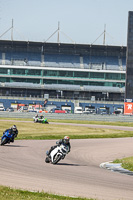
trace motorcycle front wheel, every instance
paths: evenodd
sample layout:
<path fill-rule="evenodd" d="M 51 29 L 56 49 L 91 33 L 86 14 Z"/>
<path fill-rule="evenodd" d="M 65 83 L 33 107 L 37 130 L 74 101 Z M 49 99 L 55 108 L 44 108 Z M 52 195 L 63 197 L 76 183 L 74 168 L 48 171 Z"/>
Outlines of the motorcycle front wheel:
<path fill-rule="evenodd" d="M 61 155 L 55 155 L 53 160 L 53 164 L 57 164 L 61 159 Z"/>
<path fill-rule="evenodd" d="M 2 141 L 1 139 L 1 145 L 3 145 L 7 143 L 7 139 L 5 137 Z"/>

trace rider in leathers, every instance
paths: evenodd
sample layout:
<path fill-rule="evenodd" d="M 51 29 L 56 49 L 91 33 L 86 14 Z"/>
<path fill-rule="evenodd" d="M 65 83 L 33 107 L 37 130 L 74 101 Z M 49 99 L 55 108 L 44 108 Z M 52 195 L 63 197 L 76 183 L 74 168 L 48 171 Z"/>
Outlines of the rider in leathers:
<path fill-rule="evenodd" d="M 67 145 L 69 149 L 68 153 L 69 151 L 70 153 L 71 148 L 70 141 L 69 143 L 70 138 L 67 136 L 65 136 L 64 139 L 61 139 L 56 142 L 57 145 L 51 147 L 49 151 L 47 153 L 48 157 L 50 155 L 51 151 L 55 149 L 56 147 L 61 145 L 62 144 Z"/>
<path fill-rule="evenodd" d="M 11 128 L 7 129 L 3 132 L 3 136 L 4 134 L 8 129 L 9 131 L 9 133 L 14 135 L 13 136 L 10 140 L 10 142 L 14 142 L 14 138 L 17 137 L 18 133 L 18 129 L 17 129 L 16 125 L 13 125 Z"/>

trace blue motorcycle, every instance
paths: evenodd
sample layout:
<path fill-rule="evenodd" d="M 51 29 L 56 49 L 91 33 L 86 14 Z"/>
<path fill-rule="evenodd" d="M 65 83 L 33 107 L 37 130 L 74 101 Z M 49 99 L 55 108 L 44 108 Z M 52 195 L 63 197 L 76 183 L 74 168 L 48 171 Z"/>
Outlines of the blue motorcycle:
<path fill-rule="evenodd" d="M 7 130 L 3 135 L 1 138 L 1 145 L 4 145 L 8 143 L 12 142 L 12 138 L 15 136 L 13 134 L 9 133 L 9 130 Z"/>

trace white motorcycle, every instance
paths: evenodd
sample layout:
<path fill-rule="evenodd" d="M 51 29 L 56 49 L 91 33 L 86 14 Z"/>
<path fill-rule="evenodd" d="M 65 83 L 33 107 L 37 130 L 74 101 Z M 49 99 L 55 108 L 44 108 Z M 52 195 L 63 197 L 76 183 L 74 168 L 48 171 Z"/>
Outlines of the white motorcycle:
<path fill-rule="evenodd" d="M 68 154 L 69 150 L 69 147 L 63 144 L 61 144 L 61 145 L 56 147 L 56 148 L 51 151 L 50 155 L 47 155 L 47 156 L 45 160 L 46 164 L 47 163 L 57 164 L 60 160 L 65 158 L 66 154 Z M 45 153 L 47 154 L 47 152 Z"/>

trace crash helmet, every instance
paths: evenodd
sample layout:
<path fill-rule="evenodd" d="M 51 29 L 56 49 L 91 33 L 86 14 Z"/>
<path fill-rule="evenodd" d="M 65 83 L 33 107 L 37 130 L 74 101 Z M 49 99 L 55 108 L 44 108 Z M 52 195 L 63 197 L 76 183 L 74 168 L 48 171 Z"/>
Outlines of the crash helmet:
<path fill-rule="evenodd" d="M 10 128 L 14 131 L 18 130 L 17 129 L 16 125 L 14 125 Z"/>
<path fill-rule="evenodd" d="M 38 115 L 37 113 L 35 117 L 38 117 Z"/>
<path fill-rule="evenodd" d="M 67 144 L 69 143 L 70 138 L 67 136 L 65 136 L 64 139 L 64 143 Z"/>

